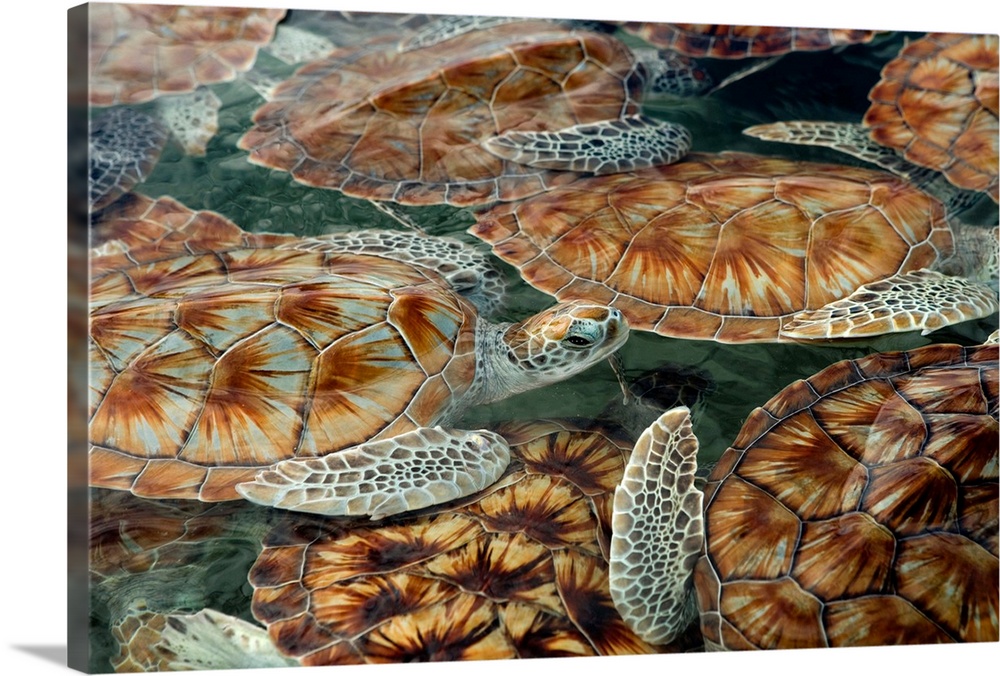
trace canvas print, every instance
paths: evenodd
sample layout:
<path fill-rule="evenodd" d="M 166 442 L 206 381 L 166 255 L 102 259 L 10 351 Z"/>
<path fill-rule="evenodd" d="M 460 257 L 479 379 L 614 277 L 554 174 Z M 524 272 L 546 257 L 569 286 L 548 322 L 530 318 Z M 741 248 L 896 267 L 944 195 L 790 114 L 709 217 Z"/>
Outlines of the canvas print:
<path fill-rule="evenodd" d="M 998 35 L 819 28 L 169 5 L 93 3 L 70 9 L 69 164 L 70 665 L 90 673 L 195 670 L 998 641 Z"/>

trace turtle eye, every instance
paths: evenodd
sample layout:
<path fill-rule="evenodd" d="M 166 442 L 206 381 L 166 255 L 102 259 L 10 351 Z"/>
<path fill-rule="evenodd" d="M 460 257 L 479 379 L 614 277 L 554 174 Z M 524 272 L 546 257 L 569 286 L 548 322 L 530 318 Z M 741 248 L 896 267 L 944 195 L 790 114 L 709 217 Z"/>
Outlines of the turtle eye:
<path fill-rule="evenodd" d="M 593 341 L 585 337 L 578 335 L 572 335 L 568 337 L 567 336 L 566 341 L 575 347 L 588 347 L 592 345 Z"/>

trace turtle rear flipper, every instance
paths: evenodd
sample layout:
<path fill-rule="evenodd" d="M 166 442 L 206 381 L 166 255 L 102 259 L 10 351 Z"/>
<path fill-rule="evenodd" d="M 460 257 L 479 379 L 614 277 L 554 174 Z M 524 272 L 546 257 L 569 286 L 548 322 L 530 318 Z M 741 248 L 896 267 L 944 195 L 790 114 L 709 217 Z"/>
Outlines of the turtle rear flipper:
<path fill-rule="evenodd" d="M 509 447 L 502 437 L 489 431 L 465 432 L 437 428 L 417 428 L 389 439 L 368 442 L 321 458 L 299 458 L 282 461 L 257 475 L 254 481 L 239 484 L 236 489 L 242 496 L 254 503 L 296 511 L 336 516 L 370 516 L 373 520 L 438 504 L 474 493 L 490 485 L 500 478 L 510 461 Z"/>
<path fill-rule="evenodd" d="M 945 326 L 990 315 L 998 310 L 997 294 L 987 286 L 959 277 L 948 276 L 932 270 L 923 269 L 895 275 L 861 287 L 849 296 L 832 302 L 820 308 L 798 313 L 782 327 L 781 337 L 795 339 L 824 339 L 865 337 L 897 332 L 920 330 L 924 335 Z"/>
<path fill-rule="evenodd" d="M 528 132 L 512 131 L 485 140 L 482 147 L 498 157 L 537 168 L 592 173 L 596 175 L 612 174 L 648 167 L 674 163 L 685 155 L 691 147 L 692 137 L 686 128 L 678 124 L 656 120 L 640 114 L 623 118 L 571 126 L 561 130 Z"/>

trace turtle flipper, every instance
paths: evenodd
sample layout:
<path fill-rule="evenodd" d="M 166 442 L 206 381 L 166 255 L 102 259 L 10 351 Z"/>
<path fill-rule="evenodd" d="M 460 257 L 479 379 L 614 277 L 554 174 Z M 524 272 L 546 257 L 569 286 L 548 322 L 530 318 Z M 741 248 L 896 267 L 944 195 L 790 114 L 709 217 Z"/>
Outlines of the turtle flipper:
<path fill-rule="evenodd" d="M 434 505 L 471 494 L 493 484 L 502 474 L 511 460 L 509 448 L 503 437 L 485 430 L 466 432 L 435 427 L 417 429 L 388 439 L 372 441 L 321 457 L 284 460 L 259 473 L 252 482 L 238 484 L 236 490 L 251 502 L 296 511 L 335 516 L 370 516 L 373 520 Z"/>
<path fill-rule="evenodd" d="M 947 276 L 935 271 L 925 269 L 898 274 L 863 286 L 849 296 L 835 301 L 817 309 L 798 313 L 781 328 L 781 337 L 795 339 L 819 339 L 852 338 L 918 330 L 925 334 L 949 325 L 990 315 L 998 310 L 997 292 L 984 285 L 959 277 Z"/>
<path fill-rule="evenodd" d="M 948 208 L 949 213 L 955 213 L 965 210 L 978 202 L 979 195 L 972 191 L 962 190 L 950 182 L 938 171 L 912 163 L 899 153 L 873 140 L 870 129 L 863 124 L 829 121 L 793 120 L 752 126 L 744 129 L 743 134 L 766 141 L 781 142 L 800 145 L 828 147 L 876 165 L 908 180 L 941 200 Z"/>
<path fill-rule="evenodd" d="M 615 607 L 632 630 L 647 642 L 654 644 L 670 643 L 684 630 L 695 616 L 691 574 L 703 547 L 704 538 L 702 508 L 703 494 L 694 485 L 698 442 L 692 431 L 690 413 L 685 406 L 666 411 L 640 437 L 634 448 L 614 497 L 610 559 L 610 590 Z"/>
<path fill-rule="evenodd" d="M 165 616 L 165 623 L 155 647 L 170 670 L 200 670 L 291 667 L 300 665 L 297 661 L 280 653 L 268 635 L 267 630 L 235 617 L 229 616 L 211 609 L 205 609 L 193 614 L 173 614 Z"/>
<path fill-rule="evenodd" d="M 188 94 L 179 94 L 160 97 L 156 102 L 156 107 L 160 117 L 181 145 L 188 156 L 205 156 L 208 144 L 218 131 L 218 114 L 222 104 L 220 99 L 209 89 L 202 87 Z"/>
<path fill-rule="evenodd" d="M 635 169 L 674 163 L 689 151 L 692 141 L 691 133 L 681 125 L 652 119 L 641 114 L 619 119 L 577 125 L 560 130 L 530 132 L 510 131 L 483 141 L 483 147 L 496 156 L 515 162 L 539 168 L 591 173 L 601 175 L 630 171 Z"/>
<path fill-rule="evenodd" d="M 323 234 L 315 237 L 299 238 L 278 248 L 299 250 L 361 254 L 378 256 L 433 270 L 444 277 L 453 288 L 475 305 L 484 317 L 494 316 L 503 307 L 506 284 L 502 273 L 494 264 L 489 256 L 462 241 L 448 237 L 434 237 L 412 232 L 396 230 L 367 230 Z"/>

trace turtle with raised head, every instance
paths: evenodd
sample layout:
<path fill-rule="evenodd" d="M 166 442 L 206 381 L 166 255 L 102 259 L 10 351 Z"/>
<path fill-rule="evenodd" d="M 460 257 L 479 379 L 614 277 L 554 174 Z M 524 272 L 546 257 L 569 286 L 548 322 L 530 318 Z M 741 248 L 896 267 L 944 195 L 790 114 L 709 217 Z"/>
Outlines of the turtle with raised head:
<path fill-rule="evenodd" d="M 382 516 L 474 492 L 501 474 L 509 456 L 492 432 L 467 432 L 444 454 L 424 456 L 427 440 L 441 438 L 437 425 L 451 423 L 466 406 L 493 401 L 576 374 L 615 352 L 628 337 L 628 324 L 618 310 L 584 302 L 562 303 L 519 323 L 490 324 L 444 277 L 428 267 L 371 254 L 347 252 L 335 242 L 246 232 L 216 213 L 192 211 L 167 198 L 154 201 L 134 195 L 104 211 L 97 229 L 106 239 L 91 258 L 90 331 L 90 484 L 150 497 L 221 501 L 245 496 L 260 503 Z M 460 259 L 448 276 L 466 280 Z"/>
<path fill-rule="evenodd" d="M 628 624 L 648 642 L 670 642 L 698 616 L 707 649 L 789 648 L 998 641 L 998 357 L 996 344 L 970 347 L 940 344 L 903 352 L 877 354 L 832 365 L 804 381 L 796 381 L 753 412 L 709 476 L 704 493 L 693 484 L 698 445 L 685 407 L 666 412 L 636 445 L 615 498 L 610 572 L 612 597 Z"/>
<path fill-rule="evenodd" d="M 690 134 L 680 125 L 656 121 L 639 114 L 645 71 L 626 46 L 611 36 L 566 28 L 546 21 L 505 23 L 466 33 L 424 48 L 401 51 L 394 45 L 380 49 L 343 50 L 305 65 L 275 89 L 270 99 L 253 116 L 254 125 L 239 141 L 252 163 L 289 172 L 303 184 L 339 190 L 350 196 L 416 205 L 444 203 L 465 206 L 518 199 L 572 179 L 575 171 L 605 173 L 678 160 L 690 146 Z"/>
<path fill-rule="evenodd" d="M 538 420 L 501 423 L 492 428 L 510 445 L 511 462 L 500 481 L 470 497 L 377 522 L 269 511 L 237 502 L 208 505 L 183 501 L 143 500 L 122 492 L 95 490 L 95 529 L 91 541 L 92 576 L 99 598 L 107 605 L 117 649 L 110 659 L 119 670 L 197 669 L 383 662 L 637 654 L 693 649 L 700 643 L 695 630 L 668 646 L 655 647 L 636 637 L 613 608 L 608 585 L 608 549 L 611 535 L 612 499 L 635 436 L 612 421 Z M 706 381 L 686 369 L 663 368 L 629 382 L 630 402 L 644 411 L 680 400 L 693 403 Z M 216 573 L 221 566 L 245 570 L 254 594 L 249 606 L 240 605 L 236 579 Z"/>
<path fill-rule="evenodd" d="M 694 153 L 676 164 L 602 177 L 585 177 L 514 204 L 502 204 L 480 213 L 470 232 L 491 245 L 498 256 L 516 267 L 527 283 L 562 300 L 586 299 L 620 308 L 633 328 L 675 337 L 726 342 L 751 342 L 868 336 L 897 331 L 928 330 L 997 312 L 997 230 L 950 222 L 942 203 L 903 179 L 883 171 L 730 152 L 711 155 Z"/>

